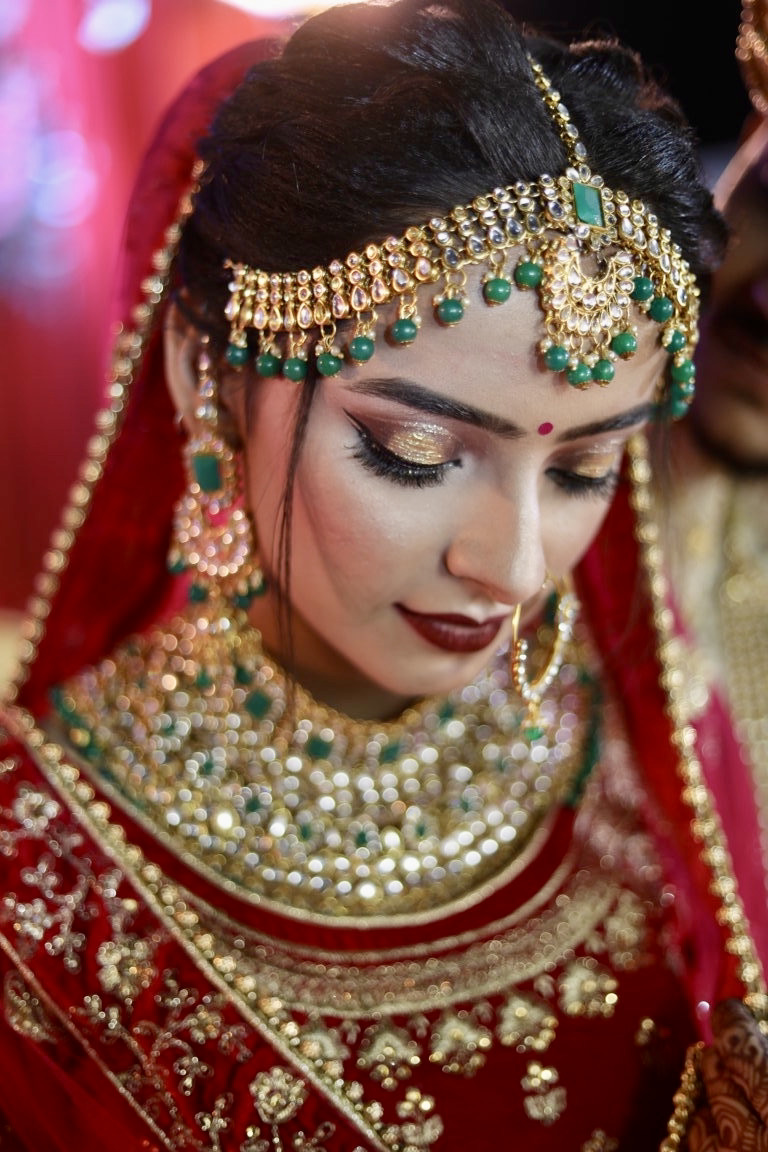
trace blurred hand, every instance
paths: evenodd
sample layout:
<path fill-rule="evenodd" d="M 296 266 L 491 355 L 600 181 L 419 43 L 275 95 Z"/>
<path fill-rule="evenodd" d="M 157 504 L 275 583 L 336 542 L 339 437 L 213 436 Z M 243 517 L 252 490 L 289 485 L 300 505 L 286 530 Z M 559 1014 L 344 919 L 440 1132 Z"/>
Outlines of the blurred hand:
<path fill-rule="evenodd" d="M 713 1044 L 704 1048 L 701 1054 L 700 1069 L 705 1101 L 695 1114 L 689 1127 L 687 1140 L 688 1152 L 724 1152 L 731 1149 L 740 1152 L 768 1152 L 768 1044 L 752 1014 L 740 1000 L 730 999 L 717 1005 L 712 1014 Z"/>

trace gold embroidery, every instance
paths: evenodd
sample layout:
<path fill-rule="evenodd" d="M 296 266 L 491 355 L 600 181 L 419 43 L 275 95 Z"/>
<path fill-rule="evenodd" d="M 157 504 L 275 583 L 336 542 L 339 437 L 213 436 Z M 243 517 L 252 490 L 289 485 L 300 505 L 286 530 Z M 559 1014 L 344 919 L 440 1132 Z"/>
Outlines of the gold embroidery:
<path fill-rule="evenodd" d="M 527 1050 L 542 1052 L 546 1050 L 554 1038 L 557 1020 L 547 1002 L 518 994 L 511 994 L 500 1010 L 497 1034 L 501 1043 L 508 1046 L 516 1045 L 518 1051 L 523 1052 Z"/>
<path fill-rule="evenodd" d="M 99 966 L 98 978 L 102 988 L 128 1004 L 144 989 L 150 986 L 156 975 L 156 971 L 151 961 L 154 945 L 152 941 L 134 936 L 126 936 L 118 941 L 110 940 L 103 942 L 98 949 L 96 959 Z"/>
<path fill-rule="evenodd" d="M 384 1089 L 393 1090 L 399 1081 L 410 1078 L 412 1068 L 418 1066 L 421 1061 L 418 1043 L 409 1037 L 407 1032 L 388 1023 L 370 1028 L 365 1032 L 357 1062 L 358 1066 L 368 1070 L 373 1078 L 381 1084 Z"/>
<path fill-rule="evenodd" d="M 49 1018 L 47 1013 L 36 996 L 29 990 L 20 974 L 10 971 L 4 978 L 4 1015 L 10 1027 L 19 1035 L 37 1042 L 56 1042 L 56 1026 Z"/>
<path fill-rule="evenodd" d="M 432 1031 L 430 1061 L 441 1065 L 443 1071 L 466 1076 L 471 1076 L 485 1063 L 486 1053 L 492 1046 L 492 1033 L 476 1021 L 480 1009 L 476 1006 L 471 1012 L 465 1010 L 443 1014 L 436 1026 Z"/>
<path fill-rule="evenodd" d="M 524 1091 L 531 1094 L 524 1097 L 524 1107 L 528 1117 L 545 1125 L 553 1124 L 566 1108 L 566 1089 L 558 1084 L 559 1076 L 555 1068 L 544 1066 L 537 1062 L 528 1063 L 526 1076 L 521 1081 Z"/>
<path fill-rule="evenodd" d="M 562 1009 L 570 1016 L 582 1015 L 589 1016 L 611 1016 L 619 999 L 616 992 L 617 982 L 612 974 L 598 966 L 594 958 L 586 957 L 569 964 L 559 982 L 560 995 L 559 1002 Z"/>
<path fill-rule="evenodd" d="M 582 1145 L 581 1152 L 616 1152 L 619 1146 L 617 1140 L 607 1137 L 604 1131 L 596 1129 L 592 1134 L 587 1142 Z"/>

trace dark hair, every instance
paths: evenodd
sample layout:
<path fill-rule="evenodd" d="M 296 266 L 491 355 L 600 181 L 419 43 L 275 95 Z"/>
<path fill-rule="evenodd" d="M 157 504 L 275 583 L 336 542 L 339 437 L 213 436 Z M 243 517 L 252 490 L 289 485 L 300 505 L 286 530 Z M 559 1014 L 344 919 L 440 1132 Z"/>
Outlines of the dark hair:
<path fill-rule="evenodd" d="M 183 232 L 178 268 L 188 307 L 220 351 L 226 342 L 227 257 L 271 272 L 313 268 L 448 210 L 498 186 L 563 171 L 567 163 L 564 145 L 535 85 L 527 54 L 537 59 L 561 95 L 585 144 L 590 164 L 612 186 L 646 202 L 668 228 L 704 287 L 724 242 L 724 229 L 702 178 L 695 138 L 678 105 L 653 81 L 636 54 L 614 42 L 563 43 L 525 33 L 508 11 L 492 0 L 397 0 L 392 3 L 357 3 L 329 9 L 300 26 L 278 56 L 255 66 L 220 110 L 199 151 L 207 167 L 193 213 Z M 292 463 L 297 461 L 316 382 L 311 368 L 298 407 Z M 291 494 L 287 492 L 283 536 L 288 534 Z"/>

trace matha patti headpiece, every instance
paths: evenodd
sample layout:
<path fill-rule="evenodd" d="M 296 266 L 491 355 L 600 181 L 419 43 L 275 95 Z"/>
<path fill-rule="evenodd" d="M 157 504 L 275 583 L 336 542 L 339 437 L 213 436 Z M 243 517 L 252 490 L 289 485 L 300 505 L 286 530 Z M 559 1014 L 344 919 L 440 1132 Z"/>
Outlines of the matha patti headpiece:
<path fill-rule="evenodd" d="M 321 376 L 334 376 L 345 361 L 336 340 L 340 324 L 350 333 L 344 350 L 352 363 L 366 363 L 375 353 L 375 331 L 380 309 L 392 306 L 394 315 L 386 331 L 390 344 L 407 345 L 415 340 L 421 323 L 417 290 L 424 284 L 437 286 L 433 301 L 436 320 L 446 327 L 461 322 L 467 301 L 467 268 L 486 267 L 481 294 L 488 305 L 503 305 L 515 287 L 536 291 L 544 317 L 544 334 L 538 345 L 546 370 L 564 373 L 568 383 L 581 389 L 594 382 L 605 386 L 614 376 L 616 360 L 630 358 L 638 346 L 631 312 L 634 306 L 661 325 L 661 340 L 670 357 L 670 378 L 663 405 L 663 413 L 675 419 L 684 413 L 693 397 L 695 370 L 692 358 L 698 334 L 699 289 L 692 271 L 668 231 L 642 202 L 609 188 L 587 163 L 586 150 L 559 96 L 538 64 L 531 60 L 535 81 L 568 149 L 570 163 L 562 175 L 496 189 L 404 233 L 315 269 L 277 274 L 228 260 L 232 275 L 226 314 L 231 326 L 226 359 L 237 367 L 249 361 L 248 330 L 258 333 L 257 373 L 299 381 L 306 375 L 310 351 Z M 512 269 L 512 251 L 519 255 Z"/>
<path fill-rule="evenodd" d="M 752 105 L 763 116 L 768 115 L 768 6 L 765 0 L 744 0 L 741 13 L 741 18 L 736 47 L 736 58 Z"/>

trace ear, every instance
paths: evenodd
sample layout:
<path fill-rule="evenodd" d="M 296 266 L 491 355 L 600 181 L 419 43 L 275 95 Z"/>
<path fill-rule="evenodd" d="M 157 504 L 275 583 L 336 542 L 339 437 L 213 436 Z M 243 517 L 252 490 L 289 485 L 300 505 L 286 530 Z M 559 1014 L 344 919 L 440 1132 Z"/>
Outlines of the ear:
<path fill-rule="evenodd" d="M 193 434 L 195 427 L 195 413 L 197 402 L 197 383 L 195 360 L 199 347 L 199 338 L 196 332 L 185 320 L 176 305 L 171 305 L 168 312 L 164 329 L 164 359 L 166 379 L 179 421 L 184 424 L 188 433 Z"/>

